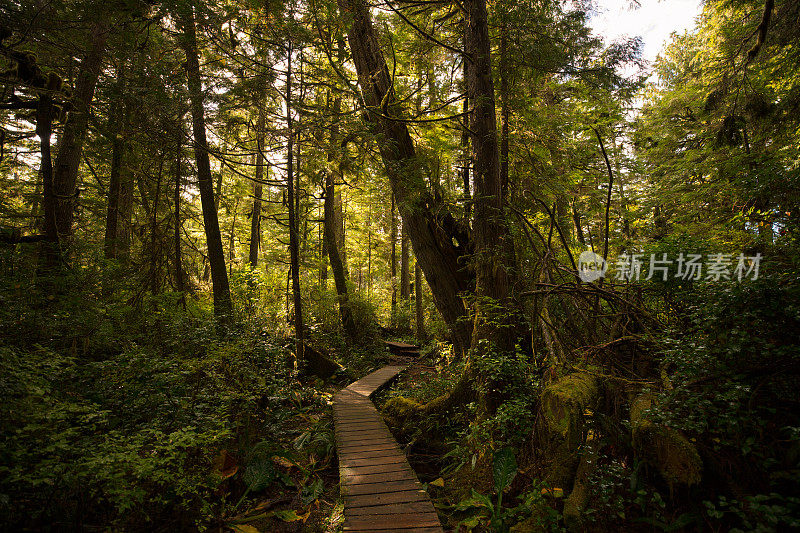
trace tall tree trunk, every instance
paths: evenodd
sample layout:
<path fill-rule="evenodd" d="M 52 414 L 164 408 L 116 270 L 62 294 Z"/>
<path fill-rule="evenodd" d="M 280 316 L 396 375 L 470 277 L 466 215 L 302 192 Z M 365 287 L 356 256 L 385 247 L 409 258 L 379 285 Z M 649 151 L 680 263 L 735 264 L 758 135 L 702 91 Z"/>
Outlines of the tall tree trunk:
<path fill-rule="evenodd" d="M 174 219 L 174 231 L 173 235 L 174 255 L 174 270 L 176 286 L 175 287 L 177 292 L 181 293 L 181 302 L 185 309 L 186 304 L 185 295 L 183 295 L 185 288 L 184 272 L 182 262 L 181 232 L 182 224 L 181 212 L 182 172 L 183 126 L 183 113 L 181 110 L 178 115 L 177 125 L 175 164 L 173 197 Z"/>
<path fill-rule="evenodd" d="M 391 243 L 391 282 L 392 286 L 391 307 L 391 327 L 395 327 L 397 324 L 397 240 L 397 225 L 395 199 L 393 193 L 390 193 L 391 197 L 390 237 Z"/>
<path fill-rule="evenodd" d="M 469 119 L 467 114 L 469 110 L 469 98 L 467 95 L 467 64 L 468 60 L 464 56 L 463 61 L 464 97 L 462 107 L 462 117 L 463 125 L 461 128 L 461 146 L 463 161 L 463 167 L 461 171 L 464 200 L 464 224 L 468 227 L 471 218 L 472 202 L 471 184 L 470 177 L 471 155 L 469 147 Z"/>
<path fill-rule="evenodd" d="M 213 291 L 215 316 L 224 324 L 232 319 L 233 308 L 220 231 L 217 209 L 214 197 L 213 185 L 206 137 L 203 101 L 194 13 L 190 6 L 185 6 L 179 15 L 183 30 L 182 43 L 186 57 L 186 65 L 193 126 L 195 156 L 198 174 L 198 181 L 211 274 Z"/>
<path fill-rule="evenodd" d="M 291 268 L 292 291 L 294 307 L 294 324 L 296 344 L 295 351 L 296 358 L 295 367 L 301 373 L 304 369 L 304 332 L 299 271 L 299 249 L 298 218 L 294 178 L 294 151 L 293 147 L 294 135 L 292 113 L 292 47 L 290 43 L 287 56 L 286 92 L 287 150 L 287 202 L 289 214 L 289 241 Z"/>
<path fill-rule="evenodd" d="M 334 100 L 333 109 L 334 121 L 331 125 L 330 143 L 328 155 L 328 167 L 325 173 L 324 208 L 324 231 L 325 247 L 330 263 L 338 298 L 340 317 L 344 331 L 352 339 L 356 339 L 358 334 L 353 318 L 349 300 L 347 281 L 348 277 L 347 267 L 344 257 L 344 243 L 341 196 L 336 190 L 335 179 L 333 164 L 338 155 L 338 171 L 343 173 L 344 167 L 343 162 L 344 156 L 343 149 L 346 145 L 339 141 L 339 114 L 341 110 L 341 97 L 337 95 Z"/>
<path fill-rule="evenodd" d="M 112 143 L 112 151 L 104 244 L 104 256 L 106 260 L 113 260 L 117 258 L 120 196 L 121 190 L 121 175 L 122 163 L 124 155 L 127 115 L 125 100 L 125 63 L 121 64 L 117 73 L 116 99 L 113 103 L 107 126 Z M 111 285 L 105 285 L 104 292 L 107 296 L 111 294 Z"/>
<path fill-rule="evenodd" d="M 415 328 L 415 335 L 417 343 L 421 344 L 425 340 L 426 336 L 424 323 L 424 319 L 422 295 L 422 275 L 420 267 L 417 262 L 415 265 Z"/>
<path fill-rule="evenodd" d="M 400 266 L 400 303 L 403 313 L 401 322 L 398 324 L 401 330 L 410 330 L 409 316 L 408 315 L 411 289 L 410 276 L 410 266 L 409 241 L 408 234 L 406 230 L 406 223 L 401 224 L 401 243 Z"/>
<path fill-rule="evenodd" d="M 164 153 L 160 154 L 159 168 L 157 176 L 156 187 L 152 213 L 150 233 L 151 240 L 150 245 L 150 283 L 152 295 L 159 293 L 158 262 L 160 255 L 157 248 L 159 228 L 158 225 L 158 209 L 160 200 L 163 171 Z"/>
<path fill-rule="evenodd" d="M 393 191 L 416 255 L 430 287 L 438 309 L 451 330 L 456 351 L 463 353 L 470 344 L 470 331 L 465 306 L 460 296 L 462 292 L 471 290 L 472 277 L 458 261 L 470 252 L 468 239 L 459 229 L 455 220 L 442 203 L 425 188 L 420 164 L 417 160 L 414 145 L 405 123 L 394 119 L 403 116 L 402 108 L 394 93 L 392 79 L 381 51 L 366 3 L 362 0 L 338 0 L 341 11 L 349 17 L 348 39 L 365 103 L 369 122 L 384 140 L 379 147 Z"/>
<path fill-rule="evenodd" d="M 36 121 L 36 133 L 40 140 L 40 148 L 41 162 L 40 171 L 42 179 L 44 222 L 44 232 L 46 239 L 43 244 L 43 267 L 48 268 L 56 267 L 59 259 L 59 235 L 57 230 L 56 213 L 56 202 L 53 187 L 53 173 L 51 151 L 52 122 L 54 113 L 52 98 L 46 94 L 41 94 L 38 99 Z"/>
<path fill-rule="evenodd" d="M 235 255 L 235 234 L 236 224 L 238 212 L 238 207 L 240 199 L 237 195 L 234 202 L 233 215 L 229 232 L 229 264 L 228 262 L 229 273 L 232 277 L 232 265 L 234 261 Z"/>
<path fill-rule="evenodd" d="M 89 51 L 81 63 L 72 100 L 73 106 L 65 122 L 62 135 L 58 144 L 58 151 L 53 170 L 53 194 L 55 201 L 56 227 L 61 241 L 67 242 L 72 233 L 74 211 L 77 200 L 77 183 L 78 171 L 87 129 L 90 108 L 99 74 L 101 70 L 110 24 L 107 13 L 103 13 L 97 21 L 92 25 Z"/>
<path fill-rule="evenodd" d="M 509 125 L 510 109 L 508 100 L 509 98 L 509 86 L 508 79 L 509 75 L 508 60 L 508 32 L 505 13 L 502 14 L 503 21 L 500 28 L 500 63 L 499 67 L 500 81 L 501 117 L 500 167 L 500 180 L 503 198 L 506 198 L 508 191 L 509 169 Z"/>
<path fill-rule="evenodd" d="M 518 317 L 511 306 L 510 291 L 512 284 L 512 270 L 514 266 L 513 243 L 504 213 L 504 190 L 500 177 L 498 144 L 486 4 L 486 0 L 465 0 L 464 7 L 466 14 L 465 37 L 468 56 L 468 93 L 473 104 L 470 120 L 474 165 L 475 200 L 474 209 L 476 222 L 473 229 L 475 240 L 474 266 L 476 273 L 475 325 L 472 338 L 472 356 L 479 356 L 489 349 L 507 353 L 514 351 L 517 336 L 521 329 Z M 484 392 L 479 399 L 482 412 L 493 414 L 504 397 L 505 384 L 486 376 L 475 376 L 483 385 Z"/>
<path fill-rule="evenodd" d="M 401 301 L 402 299 L 405 305 L 410 297 L 410 276 L 409 253 L 409 241 L 407 229 L 405 224 L 403 224 L 401 230 L 401 256 L 400 291 Z"/>
<path fill-rule="evenodd" d="M 249 262 L 252 269 L 255 270 L 258 264 L 258 256 L 261 238 L 261 218 L 262 196 L 262 183 L 264 179 L 264 151 L 265 129 L 265 112 L 263 102 L 258 102 L 258 116 L 256 128 L 256 156 L 255 181 L 253 185 L 253 203 L 251 223 L 249 258 Z"/>
<path fill-rule="evenodd" d="M 586 246 L 586 240 L 584 234 L 582 225 L 581 216 L 576 207 L 577 198 L 573 198 L 572 207 L 572 216 L 576 231 L 576 235 L 579 243 L 583 246 Z"/>

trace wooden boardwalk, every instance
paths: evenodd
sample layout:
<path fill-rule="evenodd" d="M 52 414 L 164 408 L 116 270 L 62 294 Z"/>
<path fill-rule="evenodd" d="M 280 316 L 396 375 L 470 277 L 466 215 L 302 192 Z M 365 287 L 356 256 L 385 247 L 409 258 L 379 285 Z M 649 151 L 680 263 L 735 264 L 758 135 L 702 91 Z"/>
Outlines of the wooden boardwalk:
<path fill-rule="evenodd" d="M 386 366 L 349 385 L 334 396 L 334 415 L 341 488 L 345 503 L 345 516 L 344 531 L 385 533 L 392 532 L 415 533 L 442 533 L 443 531 L 434 507 L 400 448 L 369 398 L 377 390 L 397 375 L 405 366 Z"/>

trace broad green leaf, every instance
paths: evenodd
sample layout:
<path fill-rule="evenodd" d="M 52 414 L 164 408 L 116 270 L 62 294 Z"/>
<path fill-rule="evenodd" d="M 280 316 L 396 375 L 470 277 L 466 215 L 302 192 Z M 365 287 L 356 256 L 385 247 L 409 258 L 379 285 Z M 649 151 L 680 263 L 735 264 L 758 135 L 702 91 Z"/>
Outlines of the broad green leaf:
<path fill-rule="evenodd" d="M 517 471 L 517 465 L 513 449 L 509 447 L 507 447 L 495 452 L 493 459 L 493 471 L 495 490 L 499 493 L 505 490 L 509 486 L 516 475 Z"/>

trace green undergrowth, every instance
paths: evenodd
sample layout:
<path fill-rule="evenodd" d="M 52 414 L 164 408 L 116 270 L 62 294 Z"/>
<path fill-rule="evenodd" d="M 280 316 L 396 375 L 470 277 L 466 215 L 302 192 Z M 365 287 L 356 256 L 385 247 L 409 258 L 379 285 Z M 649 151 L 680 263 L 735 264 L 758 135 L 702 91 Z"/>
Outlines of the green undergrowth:
<path fill-rule="evenodd" d="M 293 370 L 292 340 L 271 334 L 261 320 L 238 318 L 228 330 L 218 327 L 204 298 L 187 297 L 185 310 L 177 294 L 169 293 L 132 302 L 128 291 L 101 299 L 98 281 L 86 272 L 61 277 L 48 284 L 11 279 L 0 293 L 0 319 L 5 326 L 0 336 L 0 522 L 5 530 L 81 530 L 98 527 L 130 531 L 215 529 L 236 526 L 248 531 L 281 531 L 295 522 L 308 531 L 327 531 L 338 493 L 331 407 L 335 386 L 310 377 L 299 381 Z"/>

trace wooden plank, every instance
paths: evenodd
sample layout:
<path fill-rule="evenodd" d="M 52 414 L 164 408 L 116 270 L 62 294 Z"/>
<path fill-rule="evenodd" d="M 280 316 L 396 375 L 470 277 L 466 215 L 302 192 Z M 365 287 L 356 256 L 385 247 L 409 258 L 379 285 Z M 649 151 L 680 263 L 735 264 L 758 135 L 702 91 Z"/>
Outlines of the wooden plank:
<path fill-rule="evenodd" d="M 350 436 L 339 436 L 338 439 L 339 443 L 343 448 L 356 447 L 380 446 L 386 444 L 390 444 L 393 446 L 397 446 L 396 441 L 390 436 L 371 435 L 367 437 L 361 436 L 354 437 Z"/>
<path fill-rule="evenodd" d="M 358 517 L 362 516 L 396 514 L 404 515 L 413 514 L 426 514 L 431 513 L 433 508 L 429 501 L 423 502 L 395 503 L 365 507 L 351 508 L 345 508 L 345 517 Z"/>
<path fill-rule="evenodd" d="M 407 461 L 405 454 L 398 449 L 382 450 L 359 450 L 350 448 L 349 450 L 339 450 L 339 461 L 346 461 L 362 459 L 375 459 L 383 457 L 398 457 L 404 461 Z"/>
<path fill-rule="evenodd" d="M 349 455 L 370 456 L 379 456 L 389 454 L 403 454 L 396 443 L 388 443 L 384 444 L 375 444 L 364 446 L 339 446 L 339 454 L 345 456 Z"/>
<path fill-rule="evenodd" d="M 420 515 L 396 515 L 377 515 L 357 517 L 350 518 L 345 520 L 345 530 L 354 531 L 371 531 L 383 529 L 394 530 L 404 528 L 435 527 L 440 525 L 437 515 L 424 514 Z"/>
<path fill-rule="evenodd" d="M 407 349 L 413 349 L 418 350 L 419 348 L 418 346 L 401 342 L 393 341 L 384 341 L 384 342 L 387 346 L 392 347 Z"/>
<path fill-rule="evenodd" d="M 344 477 L 397 472 L 405 472 L 414 473 L 412 469 L 407 465 L 403 463 L 390 463 L 386 464 L 373 464 L 365 466 L 340 466 L 340 474 Z"/>
<path fill-rule="evenodd" d="M 392 464 L 400 464 L 407 465 L 407 460 L 404 454 L 395 454 L 391 455 L 378 457 L 364 457 L 357 455 L 350 455 L 339 458 L 340 467 L 349 468 L 355 468 L 367 466 L 376 466 Z"/>
<path fill-rule="evenodd" d="M 430 504 L 429 498 L 426 491 L 407 491 L 381 494 L 361 495 L 356 495 L 350 496 L 345 499 L 345 507 L 353 508 L 366 507 L 396 503 L 423 502 Z"/>
<path fill-rule="evenodd" d="M 378 421 L 349 421 L 345 419 L 335 428 L 335 435 L 352 435 L 355 439 L 359 434 L 376 433 L 380 433 L 392 436 L 386 424 Z"/>
<path fill-rule="evenodd" d="M 383 483 L 395 481 L 417 481 L 416 475 L 412 472 L 408 470 L 400 470 L 398 471 L 387 471 L 372 473 L 360 473 L 356 474 L 352 473 L 348 475 L 345 481 L 346 485 L 352 485 L 374 483 Z"/>
<path fill-rule="evenodd" d="M 379 529 L 371 528 L 366 530 L 362 529 L 358 530 L 350 529 L 345 525 L 343 531 L 368 531 L 371 533 L 390 533 L 394 532 L 407 533 L 442 533 L 442 526 L 432 527 L 406 527 L 387 529 Z"/>
<path fill-rule="evenodd" d="M 415 492 L 422 489 L 421 483 L 414 481 L 402 480 L 393 482 L 361 484 L 355 485 L 346 484 L 342 487 L 341 491 L 345 498 L 345 502 L 347 502 L 347 497 L 351 496 L 384 494 L 389 493 L 395 494 L 403 492 Z"/>

